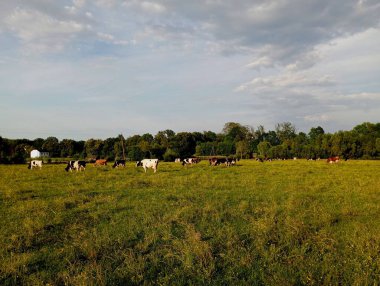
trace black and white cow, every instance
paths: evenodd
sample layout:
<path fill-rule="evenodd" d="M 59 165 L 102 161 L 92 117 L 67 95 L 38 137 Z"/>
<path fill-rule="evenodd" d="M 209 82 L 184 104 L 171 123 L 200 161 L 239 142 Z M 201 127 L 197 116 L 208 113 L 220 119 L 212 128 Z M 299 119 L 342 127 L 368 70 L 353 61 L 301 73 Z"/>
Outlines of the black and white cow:
<path fill-rule="evenodd" d="M 236 165 L 236 162 L 239 161 L 235 158 L 212 158 L 210 159 L 209 160 L 209 164 L 212 166 L 216 166 L 224 164 L 225 165 L 228 167 L 231 166 Z"/>
<path fill-rule="evenodd" d="M 141 166 L 144 168 L 145 173 L 147 172 L 147 168 L 151 168 L 155 171 L 153 172 L 156 173 L 158 165 L 158 159 L 144 159 L 140 161 L 137 161 L 136 163 L 136 167 Z"/>
<path fill-rule="evenodd" d="M 222 164 L 226 164 L 227 166 L 227 163 L 228 159 L 226 158 L 211 158 L 210 160 L 209 158 L 209 162 L 211 166 L 217 166 Z"/>
<path fill-rule="evenodd" d="M 188 165 L 196 164 L 200 162 L 200 159 L 198 158 L 185 158 L 182 162 L 182 164 L 183 166 Z"/>
<path fill-rule="evenodd" d="M 227 166 L 232 166 L 236 165 L 237 159 L 235 158 L 227 158 L 226 163 Z"/>
<path fill-rule="evenodd" d="M 28 169 L 33 169 L 34 166 L 34 168 L 39 167 L 41 170 L 42 166 L 42 161 L 40 160 L 32 160 L 28 165 Z"/>
<path fill-rule="evenodd" d="M 112 167 L 115 168 L 121 167 L 125 167 L 126 165 L 126 160 L 115 160 L 115 161 Z"/>
<path fill-rule="evenodd" d="M 71 171 L 75 169 L 77 171 L 84 171 L 86 167 L 86 161 L 78 161 L 80 160 L 75 161 L 71 160 L 73 161 L 69 161 L 65 169 L 67 171 Z"/>

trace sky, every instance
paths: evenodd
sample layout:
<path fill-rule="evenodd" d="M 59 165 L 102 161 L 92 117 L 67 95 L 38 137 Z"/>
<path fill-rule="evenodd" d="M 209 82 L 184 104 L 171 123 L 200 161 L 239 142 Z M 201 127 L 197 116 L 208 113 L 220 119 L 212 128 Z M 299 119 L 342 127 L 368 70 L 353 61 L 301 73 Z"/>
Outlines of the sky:
<path fill-rule="evenodd" d="M 196 0 L 191 1 L 157 0 L 1 0 L 0 6 L 0 136 L 7 138 L 45 138 L 49 136 L 74 139 L 104 138 L 148 133 L 155 134 L 160 130 L 221 132 L 225 122 L 236 122 L 254 127 L 261 125 L 272 131 L 277 123 L 292 122 L 298 131 L 308 132 L 311 127 L 321 126 L 328 132 L 348 130 L 363 122 L 380 122 L 380 2 L 376 0 Z"/>

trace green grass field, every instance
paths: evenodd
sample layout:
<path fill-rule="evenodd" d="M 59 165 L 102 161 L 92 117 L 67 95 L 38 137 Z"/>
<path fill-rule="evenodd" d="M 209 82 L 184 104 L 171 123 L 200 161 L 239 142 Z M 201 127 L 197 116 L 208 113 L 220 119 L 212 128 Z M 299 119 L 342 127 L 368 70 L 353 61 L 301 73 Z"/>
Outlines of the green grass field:
<path fill-rule="evenodd" d="M 379 285 L 380 277 L 380 161 L 351 161 L 329 164 L 324 161 L 311 162 L 305 160 L 265 162 L 242 161 L 235 167 L 209 167 L 206 160 L 195 166 L 186 167 L 173 163 L 160 163 L 156 175 L 150 169 L 147 174 L 131 163 L 124 169 L 88 166 L 85 172 L 66 173 L 63 165 L 44 165 L 42 170 L 28 170 L 26 165 L 0 166 L 0 285 L 255 285 Z"/>

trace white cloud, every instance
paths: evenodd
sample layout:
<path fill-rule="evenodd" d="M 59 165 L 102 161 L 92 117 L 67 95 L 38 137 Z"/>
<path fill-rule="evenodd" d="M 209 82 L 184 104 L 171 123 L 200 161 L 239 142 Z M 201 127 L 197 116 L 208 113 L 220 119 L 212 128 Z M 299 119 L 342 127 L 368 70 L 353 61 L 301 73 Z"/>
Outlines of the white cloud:
<path fill-rule="evenodd" d="M 352 99 L 367 100 L 372 100 L 379 101 L 380 103 L 380 92 L 375 93 L 371 93 L 363 92 L 362 93 L 350 94 L 346 95 L 345 97 Z"/>
<path fill-rule="evenodd" d="M 241 85 L 235 88 L 235 91 L 249 91 L 255 93 L 259 93 L 264 91 L 269 92 L 274 92 L 280 90 L 284 91 L 288 90 L 292 90 L 294 91 L 299 90 L 306 89 L 310 90 L 310 88 L 317 89 L 329 87 L 333 86 L 335 83 L 334 79 L 329 75 L 317 75 L 313 74 L 301 73 L 284 72 L 284 74 L 267 76 L 265 77 L 257 77 L 248 82 Z"/>
<path fill-rule="evenodd" d="M 269 57 L 265 56 L 263 57 L 259 57 L 261 58 L 256 59 L 245 66 L 248 68 L 255 69 L 265 68 L 269 68 L 274 67 L 274 63 L 273 62 Z"/>
<path fill-rule="evenodd" d="M 86 0 L 73 0 L 73 3 L 76 7 L 81 8 L 85 6 L 86 2 Z"/>
<path fill-rule="evenodd" d="M 304 120 L 306 121 L 313 122 L 326 122 L 332 118 L 329 115 L 325 114 L 314 114 L 312 115 L 308 115 L 304 116 Z"/>
<path fill-rule="evenodd" d="M 75 14 L 77 12 L 77 8 L 74 6 L 65 6 L 64 8 L 66 9 L 68 13 L 73 14 Z"/>
<path fill-rule="evenodd" d="M 161 4 L 152 2 L 144 1 L 141 3 L 141 7 L 146 11 L 153 13 L 161 13 L 166 11 L 166 7 Z"/>
<path fill-rule="evenodd" d="M 9 30 L 13 32 L 22 42 L 25 45 L 28 52 L 52 52 L 62 50 L 67 42 L 69 42 L 71 38 L 77 34 L 87 29 L 83 24 L 73 21 L 62 21 L 35 10 L 26 10 L 18 8 L 4 20 Z"/>
<path fill-rule="evenodd" d="M 345 0 L 327 1 L 277 0 L 259 1 L 237 0 L 180 1 L 168 0 L 72 0 L 58 1 L 14 0 L 0 2 L 0 103 L 17 112 L 22 112 L 14 98 L 42 99 L 68 110 L 74 102 L 80 106 L 79 97 L 95 110 L 101 110 L 106 103 L 111 110 L 131 108 L 137 111 L 148 107 L 156 112 L 155 126 L 180 130 L 197 126 L 218 130 L 223 121 L 240 121 L 246 124 L 273 124 L 289 120 L 302 129 L 321 122 L 332 128 L 348 128 L 362 119 L 376 121 L 380 112 L 379 96 L 380 92 L 380 39 L 379 19 L 380 5 L 376 0 Z M 121 113 L 124 122 L 134 122 L 136 130 L 149 128 L 149 124 L 142 125 Z M 172 113 L 167 114 L 167 106 L 161 102 L 170 102 Z M 191 114 L 185 110 L 197 110 L 196 115 Z M 346 114 L 355 114 L 356 118 L 351 118 Z"/>
<path fill-rule="evenodd" d="M 100 39 L 107 41 L 112 41 L 114 40 L 114 36 L 109 34 L 103 33 L 98 32 L 97 34 Z"/>

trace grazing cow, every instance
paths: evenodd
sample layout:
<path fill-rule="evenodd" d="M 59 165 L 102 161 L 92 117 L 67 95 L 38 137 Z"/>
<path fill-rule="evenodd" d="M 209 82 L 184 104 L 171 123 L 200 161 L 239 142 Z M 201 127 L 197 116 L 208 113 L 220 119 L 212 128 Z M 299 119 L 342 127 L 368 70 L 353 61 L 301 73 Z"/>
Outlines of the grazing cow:
<path fill-rule="evenodd" d="M 144 159 L 140 161 L 137 161 L 136 163 L 136 167 L 141 166 L 144 168 L 145 173 L 147 172 L 147 168 L 151 168 L 155 171 L 153 172 L 156 173 L 158 165 L 158 159 Z"/>
<path fill-rule="evenodd" d="M 230 166 L 232 164 L 232 160 L 231 160 L 227 158 L 212 158 L 208 160 L 210 161 L 209 162 L 211 166 L 217 166 L 223 164 L 227 165 L 225 166 Z"/>
<path fill-rule="evenodd" d="M 28 169 L 33 169 L 33 167 L 39 167 L 41 170 L 42 166 L 42 161 L 40 160 L 32 160 L 28 165 Z"/>
<path fill-rule="evenodd" d="M 340 159 L 339 156 L 334 156 L 336 157 L 330 157 L 327 159 L 327 163 L 338 163 Z"/>
<path fill-rule="evenodd" d="M 227 158 L 226 164 L 227 166 L 231 166 L 236 165 L 236 162 L 239 161 L 235 158 Z"/>
<path fill-rule="evenodd" d="M 115 160 L 114 165 L 112 166 L 113 168 L 124 167 L 126 166 L 126 160 Z"/>
<path fill-rule="evenodd" d="M 183 167 L 185 165 L 189 165 L 196 164 L 200 162 L 200 159 L 198 158 L 187 158 L 183 160 L 182 163 Z"/>
<path fill-rule="evenodd" d="M 209 161 L 209 165 L 211 166 L 215 166 L 215 164 L 217 160 L 217 158 L 209 158 L 208 161 Z"/>
<path fill-rule="evenodd" d="M 176 163 L 180 163 L 181 161 L 181 159 L 180 158 L 176 158 L 174 162 Z"/>
<path fill-rule="evenodd" d="M 84 171 L 86 167 L 86 161 L 75 161 L 71 160 L 73 161 L 69 161 L 65 169 L 67 171 L 71 171 L 75 169 L 77 171 Z"/>
<path fill-rule="evenodd" d="M 102 166 L 106 166 L 107 164 L 107 160 L 103 159 L 99 159 L 95 161 L 94 166 L 99 166 L 97 165 Z"/>

